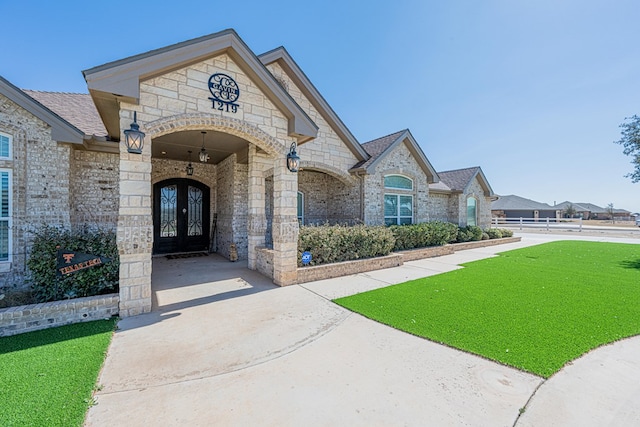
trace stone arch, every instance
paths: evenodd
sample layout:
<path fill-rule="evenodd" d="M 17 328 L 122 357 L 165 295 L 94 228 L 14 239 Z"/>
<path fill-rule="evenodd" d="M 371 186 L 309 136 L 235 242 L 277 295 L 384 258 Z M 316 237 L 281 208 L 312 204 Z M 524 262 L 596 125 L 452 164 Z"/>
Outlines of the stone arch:
<path fill-rule="evenodd" d="M 181 131 L 194 130 L 209 130 L 222 132 L 242 138 L 268 153 L 270 156 L 281 156 L 287 154 L 288 143 L 284 144 L 254 125 L 238 119 L 213 115 L 204 113 L 186 113 L 163 118 L 150 122 L 144 124 L 144 129 L 147 135 L 153 139 L 160 136 Z"/>
<path fill-rule="evenodd" d="M 341 182 L 346 185 L 351 186 L 356 184 L 356 180 L 353 176 L 346 172 L 334 167 L 320 162 L 312 161 L 308 161 L 302 160 L 300 163 L 301 170 L 306 170 L 320 172 L 324 173 L 331 176 L 335 178 Z"/>

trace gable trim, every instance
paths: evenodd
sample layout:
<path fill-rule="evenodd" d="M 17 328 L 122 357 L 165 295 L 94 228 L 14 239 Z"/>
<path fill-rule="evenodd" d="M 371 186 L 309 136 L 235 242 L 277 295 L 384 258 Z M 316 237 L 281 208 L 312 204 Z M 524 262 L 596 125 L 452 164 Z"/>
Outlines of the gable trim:
<path fill-rule="evenodd" d="M 51 138 L 56 141 L 77 144 L 84 144 L 85 134 L 77 128 L 40 103 L 2 77 L 0 75 L 0 94 L 4 96 L 42 121 L 51 127 Z"/>
<path fill-rule="evenodd" d="M 432 184 L 440 181 L 439 176 L 429 161 L 426 157 L 409 130 L 407 129 L 400 134 L 398 138 L 392 143 L 373 161 L 365 167 L 363 167 L 352 169 L 353 172 L 363 172 L 370 173 L 383 158 L 401 143 L 407 143 L 407 147 L 414 158 L 424 172 L 427 177 L 427 183 Z"/>
<path fill-rule="evenodd" d="M 355 137 L 346 126 L 302 70 L 283 46 L 264 53 L 257 57 L 265 66 L 277 62 L 311 103 L 330 126 L 346 144 L 350 150 L 359 161 L 367 160 L 370 157 L 362 147 Z"/>
<path fill-rule="evenodd" d="M 119 103 L 123 101 L 138 105 L 140 94 L 140 82 L 195 63 L 226 53 L 247 75 L 287 118 L 289 136 L 295 137 L 300 144 L 317 137 L 318 127 L 280 85 L 262 63 L 231 28 L 217 33 L 190 40 L 109 63 L 83 71 L 89 90 L 111 138 L 120 140 Z"/>

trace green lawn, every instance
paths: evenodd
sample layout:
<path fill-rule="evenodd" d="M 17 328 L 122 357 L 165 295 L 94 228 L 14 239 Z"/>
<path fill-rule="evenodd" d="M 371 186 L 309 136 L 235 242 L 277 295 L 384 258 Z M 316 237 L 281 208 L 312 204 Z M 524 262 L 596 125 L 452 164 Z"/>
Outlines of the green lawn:
<path fill-rule="evenodd" d="M 548 378 L 567 363 L 594 348 L 627 337 L 640 334 L 640 245 L 573 241 L 561 241 L 502 253 L 497 257 L 465 264 L 463 269 L 335 300 L 340 305 L 392 327 L 488 358 Z"/>
<path fill-rule="evenodd" d="M 115 320 L 103 320 L 53 328 L 9 337 L 0 338 L 0 423 L 3 427 L 26 426 L 58 426 L 69 427 L 82 425 L 86 411 L 91 403 L 92 392 L 114 329 Z"/>

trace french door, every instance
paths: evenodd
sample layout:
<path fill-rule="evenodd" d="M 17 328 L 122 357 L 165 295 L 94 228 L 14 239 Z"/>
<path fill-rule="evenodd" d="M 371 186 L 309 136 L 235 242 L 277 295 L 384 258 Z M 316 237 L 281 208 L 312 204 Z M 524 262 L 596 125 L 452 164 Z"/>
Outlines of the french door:
<path fill-rule="evenodd" d="M 158 254 L 182 252 L 189 252 L 207 250 L 209 245 L 209 201 L 210 195 L 209 188 L 205 185 L 193 180 L 179 178 L 162 181 L 154 185 L 154 253 Z"/>

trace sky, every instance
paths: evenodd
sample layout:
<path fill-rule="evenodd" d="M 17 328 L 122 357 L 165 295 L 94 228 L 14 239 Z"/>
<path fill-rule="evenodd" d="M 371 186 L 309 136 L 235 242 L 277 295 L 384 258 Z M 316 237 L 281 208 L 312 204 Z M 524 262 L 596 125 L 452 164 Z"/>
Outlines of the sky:
<path fill-rule="evenodd" d="M 87 93 L 82 70 L 233 27 L 256 55 L 283 45 L 358 140 L 364 142 L 408 128 L 438 172 L 480 165 L 496 195 L 514 194 L 548 204 L 561 201 L 586 202 L 640 212 L 640 185 L 623 176 L 634 169 L 630 159 L 614 141 L 621 139 L 619 125 L 634 114 L 640 115 L 640 3 L 636 0 L 488 0 L 304 1 L 159 1 L 112 0 L 107 2 L 0 0 L 0 14 L 3 23 L 0 35 L 0 75 L 22 89 Z"/>

